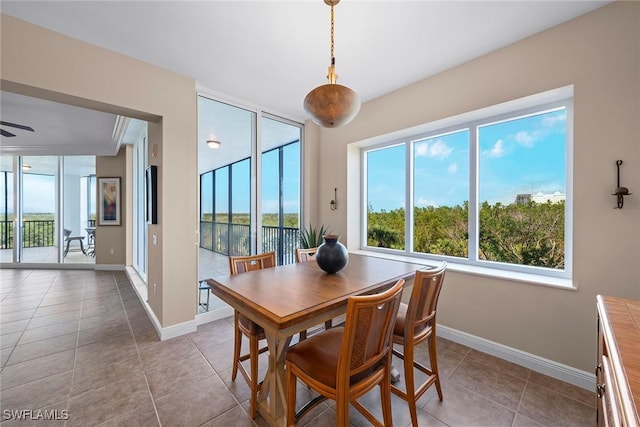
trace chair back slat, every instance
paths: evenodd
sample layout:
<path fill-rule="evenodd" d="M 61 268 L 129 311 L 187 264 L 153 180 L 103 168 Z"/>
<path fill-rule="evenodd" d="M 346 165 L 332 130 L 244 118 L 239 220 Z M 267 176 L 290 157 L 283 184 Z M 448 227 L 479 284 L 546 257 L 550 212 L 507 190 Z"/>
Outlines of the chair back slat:
<path fill-rule="evenodd" d="M 249 256 L 231 256 L 227 259 L 229 260 L 230 274 L 233 275 L 245 272 L 267 268 L 275 267 L 276 263 L 275 251 Z"/>
<path fill-rule="evenodd" d="M 295 252 L 296 260 L 296 262 L 305 262 L 315 260 L 316 253 L 317 251 L 317 247 L 313 247 L 315 248 L 297 248 Z"/>
<path fill-rule="evenodd" d="M 427 270 L 418 270 L 416 273 L 411 297 L 408 304 L 407 315 L 407 319 L 414 319 L 411 331 L 408 331 L 410 335 L 415 335 L 433 324 L 440 292 L 444 281 L 447 263 L 443 262 L 437 267 Z M 415 317 L 412 316 L 415 312 Z"/>
<path fill-rule="evenodd" d="M 338 363 L 338 383 L 347 387 L 353 377 L 376 367 L 383 363 L 390 363 L 391 349 L 391 339 L 404 284 L 404 280 L 399 280 L 393 287 L 379 294 L 349 297 L 348 302 L 343 340 Z"/>

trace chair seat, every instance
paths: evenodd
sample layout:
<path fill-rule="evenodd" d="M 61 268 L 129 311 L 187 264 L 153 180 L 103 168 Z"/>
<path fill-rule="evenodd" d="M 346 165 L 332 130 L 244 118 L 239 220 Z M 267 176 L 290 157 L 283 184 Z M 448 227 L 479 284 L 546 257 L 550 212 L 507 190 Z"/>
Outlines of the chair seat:
<path fill-rule="evenodd" d="M 344 327 L 337 327 L 328 330 L 303 341 L 290 348 L 286 356 L 286 360 L 291 361 L 309 376 L 314 378 L 320 382 L 333 388 L 336 387 L 337 367 L 344 331 Z"/>
<path fill-rule="evenodd" d="M 239 313 L 239 318 L 238 320 L 241 326 L 249 333 L 253 335 L 256 335 L 260 337 L 259 339 L 264 339 L 264 329 L 251 320 L 245 316 Z"/>

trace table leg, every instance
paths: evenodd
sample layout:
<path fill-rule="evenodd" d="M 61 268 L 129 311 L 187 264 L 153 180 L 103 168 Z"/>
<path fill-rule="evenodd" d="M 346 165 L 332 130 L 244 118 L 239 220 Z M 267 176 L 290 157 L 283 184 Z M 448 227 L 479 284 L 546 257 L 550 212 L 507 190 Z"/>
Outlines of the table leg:
<path fill-rule="evenodd" d="M 260 389 L 258 396 L 258 409 L 260 413 L 270 425 L 277 426 L 284 426 L 286 422 L 286 385 L 285 362 L 285 356 L 291 340 L 291 336 L 283 339 L 267 332 L 266 337 L 267 345 L 269 350 L 268 365 L 268 369 Z"/>

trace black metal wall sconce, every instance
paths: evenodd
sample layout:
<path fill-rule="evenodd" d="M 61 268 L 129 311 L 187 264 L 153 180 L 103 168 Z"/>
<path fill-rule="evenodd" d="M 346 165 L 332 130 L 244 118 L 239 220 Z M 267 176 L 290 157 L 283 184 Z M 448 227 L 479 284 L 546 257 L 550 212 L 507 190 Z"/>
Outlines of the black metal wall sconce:
<path fill-rule="evenodd" d="M 620 165 L 624 162 L 621 160 L 616 160 L 617 170 L 617 187 L 612 195 L 615 195 L 617 198 L 617 207 L 615 208 L 621 209 L 623 208 L 624 200 L 624 196 L 631 195 L 628 188 L 620 186 Z"/>
<path fill-rule="evenodd" d="M 337 188 L 334 188 L 334 199 L 330 201 L 330 209 L 332 210 L 336 210 L 337 208 Z"/>

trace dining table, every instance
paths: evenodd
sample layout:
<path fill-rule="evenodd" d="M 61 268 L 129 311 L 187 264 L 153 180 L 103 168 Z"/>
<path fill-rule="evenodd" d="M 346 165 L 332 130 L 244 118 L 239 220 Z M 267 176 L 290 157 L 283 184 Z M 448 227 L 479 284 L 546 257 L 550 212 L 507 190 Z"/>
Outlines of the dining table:
<path fill-rule="evenodd" d="M 239 312 L 264 328 L 268 351 L 268 364 L 267 371 L 259 390 L 256 406 L 259 412 L 271 426 L 285 425 L 287 395 L 285 372 L 285 358 L 293 336 L 300 332 L 346 313 L 347 301 L 350 296 L 378 293 L 392 286 L 397 280 L 411 278 L 418 269 L 425 268 L 423 264 L 418 264 L 369 255 L 350 253 L 348 265 L 336 274 L 326 274 L 314 261 L 302 262 L 247 272 L 235 275 L 225 275 L 207 279 L 212 293 Z"/>

